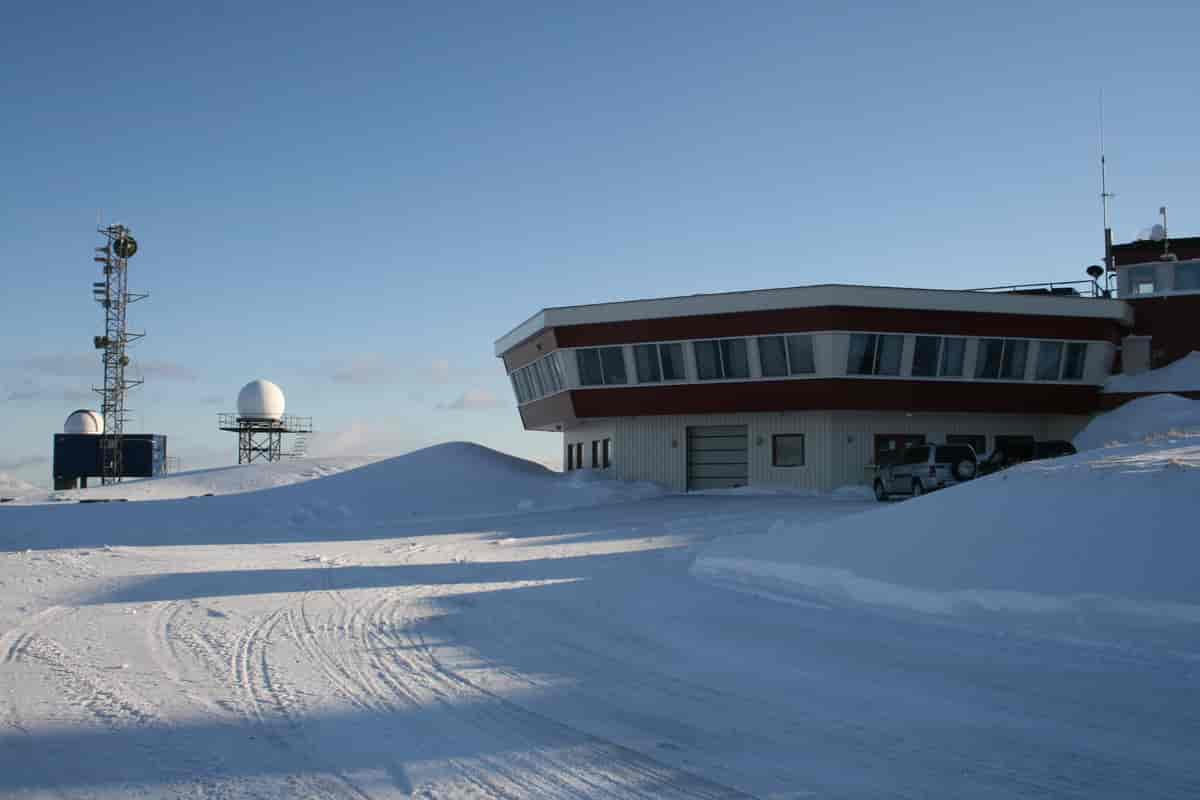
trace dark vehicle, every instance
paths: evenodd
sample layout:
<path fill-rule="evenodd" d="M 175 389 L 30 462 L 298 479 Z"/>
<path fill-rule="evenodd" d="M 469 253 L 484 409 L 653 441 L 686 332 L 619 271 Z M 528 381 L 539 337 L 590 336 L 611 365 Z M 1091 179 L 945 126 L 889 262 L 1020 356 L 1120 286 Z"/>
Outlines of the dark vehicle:
<path fill-rule="evenodd" d="M 884 501 L 894 494 L 919 496 L 927 492 L 953 485 L 975 478 L 979 461 L 973 448 L 966 444 L 926 444 L 906 448 L 887 464 L 881 465 L 874 486 L 874 492 L 877 500 Z"/>
<path fill-rule="evenodd" d="M 1076 454 L 1077 450 L 1070 442 L 1063 440 L 1034 441 L 1030 440 L 1017 440 L 998 444 L 993 452 L 979 464 L 979 475 L 987 475 L 1020 463 L 1030 461 L 1054 458 Z"/>

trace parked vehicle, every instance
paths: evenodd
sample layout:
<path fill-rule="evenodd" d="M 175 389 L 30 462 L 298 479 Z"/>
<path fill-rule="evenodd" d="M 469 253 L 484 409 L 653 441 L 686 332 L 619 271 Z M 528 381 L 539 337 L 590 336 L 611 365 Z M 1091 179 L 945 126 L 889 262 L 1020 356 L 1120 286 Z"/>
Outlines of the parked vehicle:
<path fill-rule="evenodd" d="M 924 493 L 973 479 L 977 473 L 978 459 L 973 447 L 966 444 L 925 444 L 907 448 L 901 451 L 888 463 L 880 466 L 874 485 L 874 492 L 877 500 L 884 501 L 893 495 L 904 495 L 919 496 Z"/>
<path fill-rule="evenodd" d="M 1044 441 L 1020 441 L 1008 442 L 1003 448 L 999 447 L 979 464 L 978 472 L 980 476 L 991 474 L 1011 466 L 1028 461 L 1039 460 L 1076 454 L 1077 450 L 1070 442 L 1063 440 L 1048 440 Z"/>

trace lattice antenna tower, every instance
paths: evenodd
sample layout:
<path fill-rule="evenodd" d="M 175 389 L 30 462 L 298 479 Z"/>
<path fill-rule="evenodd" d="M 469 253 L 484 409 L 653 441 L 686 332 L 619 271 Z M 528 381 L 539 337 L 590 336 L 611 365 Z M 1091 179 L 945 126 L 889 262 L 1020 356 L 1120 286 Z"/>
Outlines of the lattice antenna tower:
<path fill-rule="evenodd" d="M 93 297 L 105 310 L 105 334 L 93 338 L 94 347 L 102 352 L 103 388 L 93 388 L 101 397 L 101 413 L 105 424 L 100 444 L 102 486 L 119 483 L 124 473 L 122 454 L 122 439 L 129 412 L 126 406 L 126 393 L 143 382 L 126 377 L 129 358 L 126 351 L 129 344 L 144 337 L 145 333 L 130 333 L 127 327 L 127 306 L 149 296 L 128 291 L 127 278 L 128 261 L 137 251 L 137 244 L 129 229 L 120 224 L 97 228 L 105 238 L 105 244 L 96 248 L 94 261 L 101 265 L 104 280 L 93 282 Z"/>

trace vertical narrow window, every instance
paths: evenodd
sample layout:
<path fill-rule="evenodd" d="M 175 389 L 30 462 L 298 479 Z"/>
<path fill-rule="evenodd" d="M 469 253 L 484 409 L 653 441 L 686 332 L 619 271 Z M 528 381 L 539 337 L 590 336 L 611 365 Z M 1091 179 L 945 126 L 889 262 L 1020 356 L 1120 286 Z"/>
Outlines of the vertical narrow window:
<path fill-rule="evenodd" d="M 1042 381 L 1054 381 L 1059 379 L 1063 348 L 1063 342 L 1047 341 L 1039 342 L 1035 379 Z"/>
<path fill-rule="evenodd" d="M 1062 376 L 1062 380 L 1082 380 L 1084 373 L 1086 362 L 1087 343 L 1071 343 L 1067 345 Z"/>
<path fill-rule="evenodd" d="M 546 393 L 541 377 L 536 364 L 532 364 L 526 369 L 530 378 L 534 392 L 535 399 L 544 396 Z"/>
<path fill-rule="evenodd" d="M 719 341 L 725 378 L 728 379 L 749 378 L 748 353 L 746 339 L 728 339 Z"/>
<path fill-rule="evenodd" d="M 586 386 L 603 385 L 604 380 L 599 351 L 594 348 L 576 350 L 577 363 L 581 385 Z"/>
<path fill-rule="evenodd" d="M 789 372 L 787 353 L 787 349 L 784 338 L 780 336 L 758 337 L 758 347 L 760 359 L 761 372 L 764 377 L 777 377 L 786 376 Z"/>
<path fill-rule="evenodd" d="M 566 467 L 567 471 L 571 471 L 575 468 L 574 461 L 574 445 L 568 444 L 566 448 Z"/>
<path fill-rule="evenodd" d="M 560 391 L 565 388 L 565 379 L 559 358 L 559 353 L 555 352 L 548 356 L 546 360 L 549 371 L 552 377 L 555 391 Z"/>
<path fill-rule="evenodd" d="M 579 469 L 583 468 L 584 464 L 583 453 L 583 441 L 575 443 L 575 460 L 576 468 Z"/>
<path fill-rule="evenodd" d="M 1005 379 L 1016 380 L 1023 380 L 1027 362 L 1029 342 L 1024 340 L 1006 340 L 1004 344 L 1004 350 L 1002 358 L 1001 377 Z"/>
<path fill-rule="evenodd" d="M 530 378 L 528 368 L 526 367 L 518 371 L 517 376 L 522 388 L 524 397 L 526 402 L 532 401 L 535 397 L 534 387 Z"/>
<path fill-rule="evenodd" d="M 999 377 L 1004 343 L 1003 339 L 980 339 L 979 344 L 975 377 L 989 379 Z"/>
<path fill-rule="evenodd" d="M 878 345 L 878 359 L 875 374 L 882 375 L 899 375 L 900 371 L 904 337 L 899 335 L 880 335 Z"/>
<path fill-rule="evenodd" d="M 700 380 L 718 380 L 724 377 L 722 369 L 718 341 L 696 341 L 693 346 L 696 361 L 697 375 Z"/>
<path fill-rule="evenodd" d="M 626 371 L 622 347 L 606 347 L 600 349 L 600 354 L 603 372 L 603 378 L 606 385 L 627 383 Z"/>
<path fill-rule="evenodd" d="M 684 365 L 682 345 L 678 343 L 658 345 L 661 360 L 662 374 L 664 380 L 677 380 L 681 381 L 686 379 L 685 365 Z"/>
<path fill-rule="evenodd" d="M 912 370 L 912 375 L 916 377 L 935 377 L 937 373 L 940 337 L 916 336 L 915 343 Z"/>
<path fill-rule="evenodd" d="M 852 334 L 850 338 L 850 344 L 847 365 L 847 374 L 869 375 L 874 373 L 876 343 L 877 337 L 873 334 Z"/>
<path fill-rule="evenodd" d="M 591 466 L 594 470 L 599 467 L 599 440 L 591 440 Z"/>
<path fill-rule="evenodd" d="M 658 349 L 657 344 L 634 345 L 634 356 L 638 383 L 656 383 L 662 381 L 662 375 L 659 362 Z"/>
<path fill-rule="evenodd" d="M 602 440 L 602 469 L 608 469 L 611 465 L 611 438 L 606 438 Z"/>
<path fill-rule="evenodd" d="M 813 337 L 809 335 L 791 335 L 786 338 L 790 374 L 794 375 L 815 373 L 815 363 L 813 349 Z"/>
<path fill-rule="evenodd" d="M 510 375 L 510 379 L 517 402 L 520 404 L 524 402 L 517 377 L 515 372 Z"/>
<path fill-rule="evenodd" d="M 958 337 L 947 337 L 943 339 L 940 369 L 939 374 L 943 377 L 962 377 L 963 369 L 965 346 L 965 339 Z"/>

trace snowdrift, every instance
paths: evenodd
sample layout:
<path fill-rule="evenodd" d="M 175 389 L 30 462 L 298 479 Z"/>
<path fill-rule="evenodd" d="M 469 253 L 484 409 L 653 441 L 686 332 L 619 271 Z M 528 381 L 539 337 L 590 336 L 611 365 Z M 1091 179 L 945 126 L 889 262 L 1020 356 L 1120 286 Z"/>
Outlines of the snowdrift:
<path fill-rule="evenodd" d="M 1023 619 L 1114 622 L 1124 625 L 1200 624 L 1200 433 L 1083 452 L 1071 457 L 1030 463 L 958 487 L 815 526 L 801 527 L 779 519 L 766 534 L 720 539 L 703 552 L 692 567 L 696 576 L 750 591 L 828 604 L 855 603 L 938 615 L 1021 615 Z M 1117 419 L 1109 431 L 1134 423 Z M 1157 411 L 1161 401 L 1141 406 Z"/>
<path fill-rule="evenodd" d="M 1104 393 L 1179 392 L 1200 391 L 1200 352 L 1192 352 L 1187 355 L 1161 368 L 1134 375 L 1117 375 L 1110 378 L 1105 384 Z"/>
<path fill-rule="evenodd" d="M 307 533 L 365 532 L 393 524 L 431 518 L 457 518 L 567 508 L 633 500 L 662 494 L 663 489 L 653 484 L 635 484 L 599 479 L 584 470 L 563 475 L 536 464 L 474 444 L 461 442 L 440 445 L 299 483 L 233 494 L 134 503 L 66 504 L 0 507 L 0 548 L 12 549 L 71 546 L 72 536 L 87 544 L 152 542 L 182 544 L 218 541 L 244 541 Z M 154 496 L 155 485 L 171 481 L 178 487 L 243 487 L 266 479 L 251 466 L 186 476 L 88 491 L 90 499 L 103 495 L 113 498 L 145 491 Z"/>
<path fill-rule="evenodd" d="M 1142 442 L 1149 439 L 1200 434 L 1200 401 L 1192 400 L 1174 394 L 1163 394 L 1138 398 L 1094 419 L 1073 441 L 1078 450 L 1088 450 L 1114 444 Z"/>

